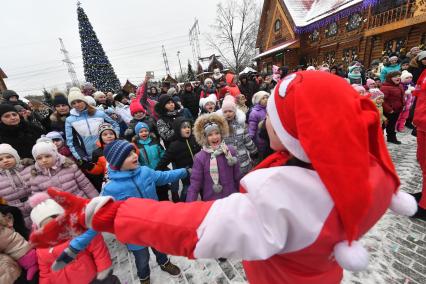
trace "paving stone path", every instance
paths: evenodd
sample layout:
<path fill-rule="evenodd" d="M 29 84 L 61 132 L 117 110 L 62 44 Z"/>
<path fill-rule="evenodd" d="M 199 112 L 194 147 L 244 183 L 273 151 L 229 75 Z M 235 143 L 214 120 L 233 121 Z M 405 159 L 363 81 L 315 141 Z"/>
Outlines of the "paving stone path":
<path fill-rule="evenodd" d="M 426 284 L 426 222 L 418 221 L 403 217 L 397 216 L 389 211 L 381 220 L 362 240 L 363 244 L 370 251 L 370 264 L 368 270 L 361 273 L 355 273 L 345 272 L 343 284 L 385 284 Z M 164 283 L 210 283 L 247 283 L 240 261 L 229 259 L 223 262 L 212 260 L 189 260 L 183 257 L 171 257 L 172 261 L 182 269 L 183 273 L 179 278 L 173 278 L 162 272 L 156 263 L 153 255 L 151 253 L 151 283 L 157 284 Z M 408 132 L 398 134 L 403 145 L 388 145 L 389 149 L 401 180 L 402 191 L 415 192 L 420 191 L 422 178 L 416 159 L 416 140 Z M 123 283 L 138 283 L 132 256 L 128 254 L 124 246 L 118 243 L 112 235 L 105 235 L 114 263 L 114 271 L 119 277 Z"/>

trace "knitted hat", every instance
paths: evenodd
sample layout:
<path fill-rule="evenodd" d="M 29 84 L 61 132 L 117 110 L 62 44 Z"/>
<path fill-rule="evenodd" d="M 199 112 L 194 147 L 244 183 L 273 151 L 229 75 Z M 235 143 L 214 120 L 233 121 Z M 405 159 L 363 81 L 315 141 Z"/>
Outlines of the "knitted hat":
<path fill-rule="evenodd" d="M 259 103 L 262 99 L 264 96 L 265 98 L 265 96 L 269 98 L 270 94 L 268 92 L 264 91 L 259 91 L 257 92 L 253 95 L 252 100 L 253 105 L 255 105 Z"/>
<path fill-rule="evenodd" d="M 53 93 L 53 98 L 52 103 L 55 108 L 58 105 L 68 105 L 68 100 L 65 94 L 57 92 L 59 93 Z"/>
<path fill-rule="evenodd" d="M 68 92 L 69 93 L 77 91 L 77 92 L 82 90 L 79 89 L 81 88 L 75 87 L 71 87 Z"/>
<path fill-rule="evenodd" d="M 392 56 L 388 59 L 391 60 L 397 60 L 400 59 L 396 56 Z"/>
<path fill-rule="evenodd" d="M 412 73 L 411 73 L 406 70 L 404 70 L 403 72 L 402 70 L 401 77 L 401 81 L 403 81 L 403 82 L 409 78 L 409 77 L 413 77 Z"/>
<path fill-rule="evenodd" d="M 71 103 L 77 100 L 80 100 L 88 104 L 88 102 L 86 98 L 82 92 L 78 90 L 73 90 L 72 92 L 71 90 L 68 96 L 68 104 L 71 105 L 73 104 Z"/>
<path fill-rule="evenodd" d="M 306 70 L 307 71 L 314 71 L 317 69 L 313 66 L 308 66 Z"/>
<path fill-rule="evenodd" d="M 136 135 L 138 135 L 140 131 L 144 128 L 146 128 L 148 131 L 149 133 L 150 129 L 149 127 L 146 123 L 142 122 L 138 122 L 135 127 L 135 131 Z"/>
<path fill-rule="evenodd" d="M 369 93 L 371 94 L 370 98 L 374 101 L 379 98 L 384 98 L 384 94 L 380 89 L 376 88 L 371 88 L 370 90 L 369 88 Z"/>
<path fill-rule="evenodd" d="M 167 95 L 172 96 L 176 94 L 177 94 L 177 90 L 173 87 L 171 88 L 167 91 Z"/>
<path fill-rule="evenodd" d="M 130 105 L 129 109 L 130 108 L 131 115 L 133 116 L 136 114 L 134 113 L 141 112 L 146 113 L 146 111 L 144 107 L 142 105 L 138 99 L 135 99 L 131 101 Z"/>
<path fill-rule="evenodd" d="M 366 80 L 366 85 L 369 89 L 371 85 L 372 84 L 376 84 L 376 83 L 373 79 L 369 78 Z"/>
<path fill-rule="evenodd" d="M 60 140 L 64 141 L 64 139 L 60 132 L 54 131 L 52 131 L 48 133 L 44 136 L 52 140 L 56 139 L 60 139 Z"/>
<path fill-rule="evenodd" d="M 4 104 L 0 104 L 0 118 L 3 115 L 8 112 L 13 112 L 17 113 L 18 112 L 14 107 L 12 104 L 6 103 Z"/>
<path fill-rule="evenodd" d="M 39 192 L 31 196 L 28 201 L 31 207 L 33 208 L 30 214 L 30 217 L 33 223 L 39 228 L 41 227 L 41 223 L 45 220 L 50 217 L 64 214 L 64 209 L 45 192 Z"/>
<path fill-rule="evenodd" d="M 96 91 L 93 95 L 94 99 L 97 100 L 98 100 L 100 96 L 105 95 L 104 93 L 100 91 Z"/>
<path fill-rule="evenodd" d="M 364 93 L 366 92 L 365 88 L 363 86 L 356 84 L 352 84 L 352 86 L 358 93 L 362 93 L 360 92 Z"/>
<path fill-rule="evenodd" d="M 86 100 L 88 104 L 89 105 L 95 107 L 96 107 L 96 102 L 94 98 L 90 96 L 85 96 Z"/>
<path fill-rule="evenodd" d="M 422 52 L 418 53 L 417 58 L 418 62 L 419 61 L 426 59 L 426 51 L 420 51 Z"/>
<path fill-rule="evenodd" d="M 5 101 L 7 101 L 12 97 L 17 97 L 15 98 L 19 99 L 19 96 L 15 91 L 11 90 L 6 90 L 2 92 L 2 96 Z"/>
<path fill-rule="evenodd" d="M 17 112 L 21 112 L 22 111 L 26 109 L 22 106 L 20 105 L 19 105 L 14 105 L 14 107 Z"/>
<path fill-rule="evenodd" d="M 120 170 L 121 167 L 124 161 L 134 149 L 134 148 L 131 143 L 128 142 L 124 140 L 115 140 L 107 145 L 104 150 L 104 154 L 106 159 L 109 164 L 110 168 L 114 170 Z"/>
<path fill-rule="evenodd" d="M 341 221 L 347 242 L 343 241 L 337 244 L 334 249 L 334 254 L 339 265 L 346 269 L 357 270 L 365 269 L 368 264 L 368 254 L 356 240 L 361 236 L 360 228 L 366 214 L 371 209 L 372 187 L 368 178 L 370 174 L 369 167 L 371 155 L 375 158 L 385 172 L 394 197 L 390 203 L 392 210 L 409 199 L 410 208 L 413 204 L 404 192 L 398 192 L 399 180 L 385 144 L 376 105 L 368 98 L 359 96 L 349 84 L 343 79 L 325 72 L 305 72 L 301 71 L 290 75 L 285 78 L 276 86 L 274 94 L 270 96 L 267 107 L 268 114 L 274 131 L 287 150 L 300 160 L 312 164 L 334 204 L 335 209 Z M 316 107 L 321 104 L 321 108 Z"/>
<path fill-rule="evenodd" d="M 233 96 L 229 95 L 225 97 L 222 104 L 222 111 L 224 112 L 228 110 L 236 112 L 236 107 L 235 98 Z"/>
<path fill-rule="evenodd" d="M 204 85 L 205 85 L 209 82 L 213 84 L 213 80 L 210 78 L 206 78 L 204 81 Z"/>
<path fill-rule="evenodd" d="M 34 159 L 37 159 L 38 156 L 43 154 L 47 155 L 51 155 L 54 157 L 58 156 L 57 147 L 53 144 L 52 140 L 43 137 L 39 139 L 38 139 L 36 144 L 33 146 L 32 150 L 32 154 Z"/>
<path fill-rule="evenodd" d="M 117 135 L 113 127 L 110 123 L 102 123 L 99 127 L 98 131 L 99 135 L 99 142 L 103 145 L 104 143 L 102 139 L 102 133 L 107 130 L 111 130 L 114 134 L 116 139 L 117 139 Z"/>
<path fill-rule="evenodd" d="M 216 105 L 217 101 L 217 98 L 215 94 L 212 94 L 208 96 L 208 97 L 200 99 L 200 104 L 199 102 L 200 108 L 204 109 L 204 106 L 208 103 L 210 102 Z"/>
<path fill-rule="evenodd" d="M 17 164 L 21 163 L 20 162 L 20 157 L 16 150 L 10 145 L 5 143 L 1 144 L 0 145 L 0 154 L 8 154 L 14 157 L 16 161 Z"/>

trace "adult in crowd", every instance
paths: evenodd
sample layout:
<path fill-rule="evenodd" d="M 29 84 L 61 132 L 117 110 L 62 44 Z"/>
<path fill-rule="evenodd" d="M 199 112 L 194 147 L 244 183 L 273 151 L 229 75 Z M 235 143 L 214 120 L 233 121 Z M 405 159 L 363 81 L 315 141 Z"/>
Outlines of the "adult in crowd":
<path fill-rule="evenodd" d="M 384 66 L 381 71 L 380 76 L 381 81 L 383 82 L 387 81 L 387 74 L 396 71 L 400 71 L 401 69 L 401 67 L 399 63 L 399 58 L 396 56 L 391 56 L 389 59 L 389 63 L 384 65 Z"/>
<path fill-rule="evenodd" d="M 15 91 L 11 90 L 6 90 L 2 92 L 2 94 L 3 104 L 20 105 L 25 108 L 28 109 L 29 109 L 29 107 L 26 103 L 21 100 L 19 100 L 19 96 Z"/>
<path fill-rule="evenodd" d="M 194 92 L 191 82 L 185 82 L 183 91 L 181 92 L 180 96 L 183 107 L 188 109 L 191 113 L 192 116 L 194 120 L 198 117 L 199 109 L 199 99 Z"/>
<path fill-rule="evenodd" d="M 51 130 L 63 133 L 65 139 L 65 122 L 70 113 L 70 107 L 68 104 L 68 100 L 65 94 L 60 92 L 55 92 L 57 93 L 53 93 L 52 98 L 53 112 L 49 117 Z"/>
<path fill-rule="evenodd" d="M 36 144 L 36 140 L 43 134 L 44 134 L 43 130 L 30 122 L 28 122 L 21 118 L 18 113 L 14 106 L 10 104 L 2 104 L 0 107 L 0 143 L 5 143 L 11 145 L 18 153 L 21 158 L 32 158 L 31 148 Z"/>
<path fill-rule="evenodd" d="M 251 75 L 250 73 L 248 74 L 242 74 L 239 79 L 240 83 L 238 87 L 241 94 L 245 94 L 247 101 L 246 103 L 248 107 L 252 107 L 252 99 L 253 95 L 257 92 L 259 88 L 256 82 L 252 80 L 250 80 Z M 284 75 L 285 70 L 285 68 L 283 72 Z M 288 72 L 288 67 L 287 69 L 287 74 Z"/>

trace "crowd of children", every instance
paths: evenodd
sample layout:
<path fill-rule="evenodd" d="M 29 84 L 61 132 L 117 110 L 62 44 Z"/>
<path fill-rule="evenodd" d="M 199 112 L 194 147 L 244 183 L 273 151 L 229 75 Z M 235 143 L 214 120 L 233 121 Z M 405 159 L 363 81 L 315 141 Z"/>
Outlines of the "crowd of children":
<path fill-rule="evenodd" d="M 215 72 L 213 78 L 206 78 L 203 85 L 186 82 L 181 90 L 164 83 L 160 91 L 145 80 L 134 95 L 120 91 L 117 95 L 95 91 L 89 83 L 81 88 L 72 87 L 68 93 L 53 92 L 49 109 L 44 115 L 34 116 L 26 111 L 28 107 L 14 91 L 7 91 L 2 94 L 4 102 L 0 106 L 0 196 L 7 204 L 2 207 L 18 208 L 21 215 L 11 218 L 7 213 L 1 214 L 2 234 L 19 234 L 12 226 L 20 218 L 27 229 L 42 227 L 48 220 L 62 214 L 60 207 L 44 193 L 52 186 L 81 197 L 112 196 L 118 201 L 134 197 L 179 202 L 205 201 L 222 199 L 240 190 L 239 181 L 272 152 L 265 132 L 268 100 L 274 87 L 290 70 L 280 67 L 272 80 L 261 80 L 254 74 L 244 74 L 238 79 L 234 74 Z M 86 281 L 118 281 L 112 275 L 110 258 L 102 237 L 92 230 L 87 235 L 73 239 L 73 233 L 63 237 L 63 243 L 48 250 L 41 249 L 33 253 L 28 249 L 24 235 L 17 245 L 26 248 L 16 254 L 8 253 L 4 260 L 11 268 L 6 283 L 12 283 L 18 278 L 25 282 L 20 273 L 22 269 L 32 276 L 38 259 L 40 283 L 78 283 L 70 275 L 77 273 Z M 419 76 L 417 69 L 401 70 L 400 58 L 392 58 L 379 69 L 373 68 L 366 73 L 360 62 L 354 62 L 348 69 L 347 79 L 358 93 L 374 101 L 380 114 L 381 123 L 386 130 L 388 142 L 399 144 L 396 133 L 410 127 L 415 100 L 413 94 L 415 84 Z M 128 244 L 128 248 L 135 257 L 138 275 L 142 283 L 150 283 L 149 248 Z M 180 275 L 180 269 L 170 262 L 166 254 L 152 248 L 161 269 L 173 275 Z M 426 51 L 421 51 L 413 59 L 424 71 Z M 316 72 L 330 72 L 340 76 L 338 68 L 309 67 Z M 51 266 L 58 268 L 71 261 L 75 264 L 56 272 Z"/>

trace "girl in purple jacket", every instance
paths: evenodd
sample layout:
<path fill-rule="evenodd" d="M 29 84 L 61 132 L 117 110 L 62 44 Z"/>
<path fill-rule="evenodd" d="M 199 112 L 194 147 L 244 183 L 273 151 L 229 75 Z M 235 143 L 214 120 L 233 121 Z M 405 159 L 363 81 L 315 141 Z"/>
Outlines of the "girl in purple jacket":
<path fill-rule="evenodd" d="M 50 139 L 46 138 L 40 138 L 34 146 L 32 150 L 33 157 L 37 161 L 31 172 L 31 177 L 29 183 L 32 192 L 40 192 L 45 191 L 50 187 L 55 187 L 60 188 L 64 191 L 86 198 L 92 198 L 98 196 L 98 192 L 74 162 L 58 153 L 56 147 Z"/>
<path fill-rule="evenodd" d="M 267 155 L 269 146 L 267 142 L 259 136 L 259 131 L 260 127 L 259 127 L 266 117 L 266 108 L 268 99 L 270 94 L 264 91 L 259 91 L 253 95 L 252 102 L 253 106 L 249 115 L 248 124 L 248 132 L 251 139 L 252 139 L 258 150 L 260 160 L 263 160 Z"/>
<path fill-rule="evenodd" d="M 194 127 L 194 135 L 198 143 L 202 146 L 202 150 L 195 155 L 186 202 L 196 201 L 199 193 L 203 201 L 220 199 L 239 191 L 239 182 L 241 177 L 239 164 L 236 155 L 235 149 L 225 144 L 222 138 L 229 134 L 228 125 L 224 118 L 214 113 L 201 115 L 196 121 Z"/>

